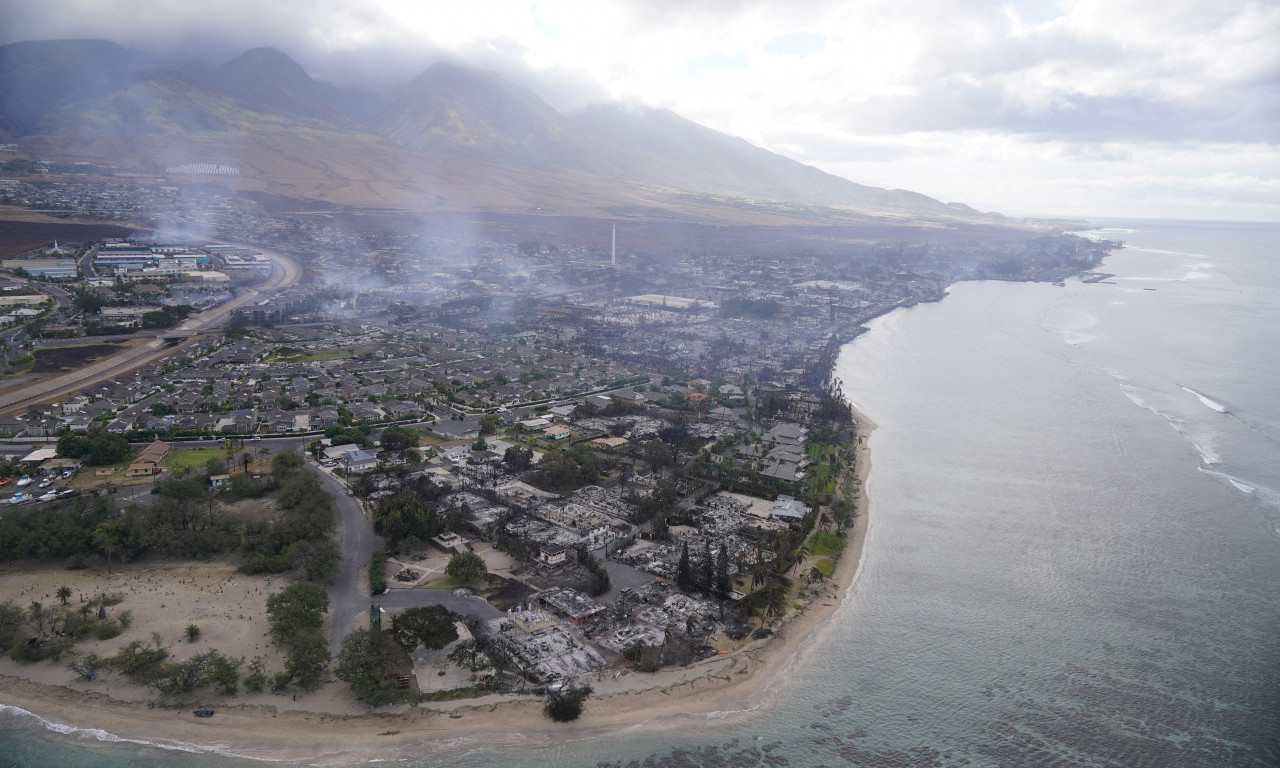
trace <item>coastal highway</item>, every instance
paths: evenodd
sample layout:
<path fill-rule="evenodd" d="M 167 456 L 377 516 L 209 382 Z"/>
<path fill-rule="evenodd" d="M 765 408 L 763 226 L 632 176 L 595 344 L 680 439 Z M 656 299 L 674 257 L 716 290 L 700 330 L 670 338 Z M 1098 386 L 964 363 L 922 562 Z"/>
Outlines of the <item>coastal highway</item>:
<path fill-rule="evenodd" d="M 23 382 L 6 389 L 0 389 L 0 415 L 18 413 L 29 407 L 64 395 L 123 374 L 172 354 L 182 344 L 170 346 L 160 339 L 154 339 L 125 350 L 78 370 L 32 383 Z M 218 326 L 236 309 L 256 300 L 269 293 L 294 284 L 303 273 L 299 264 L 289 257 L 262 251 L 273 263 L 272 273 L 267 281 L 253 288 L 243 290 L 235 299 L 189 318 L 174 330 L 185 332 L 204 331 Z"/>

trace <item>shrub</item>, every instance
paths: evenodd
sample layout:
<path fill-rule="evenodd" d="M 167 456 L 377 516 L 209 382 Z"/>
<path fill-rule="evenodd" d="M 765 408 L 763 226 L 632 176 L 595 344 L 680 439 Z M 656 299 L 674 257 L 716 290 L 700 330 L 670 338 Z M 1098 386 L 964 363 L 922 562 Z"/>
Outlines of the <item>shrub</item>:
<path fill-rule="evenodd" d="M 585 700 L 594 692 L 588 684 L 581 687 L 565 687 L 558 691 L 548 692 L 547 700 L 544 706 L 544 711 L 554 722 L 568 722 L 578 719 L 582 713 Z"/>
<path fill-rule="evenodd" d="M 388 584 L 385 577 L 385 564 L 386 556 L 385 552 L 380 551 L 373 553 L 370 566 L 370 580 L 371 594 L 376 595 L 383 594 L 388 588 Z"/>
<path fill-rule="evenodd" d="M 93 626 L 93 634 L 100 640 L 105 640 L 115 638 L 124 632 L 123 617 L 115 619 L 110 619 L 97 622 Z"/>

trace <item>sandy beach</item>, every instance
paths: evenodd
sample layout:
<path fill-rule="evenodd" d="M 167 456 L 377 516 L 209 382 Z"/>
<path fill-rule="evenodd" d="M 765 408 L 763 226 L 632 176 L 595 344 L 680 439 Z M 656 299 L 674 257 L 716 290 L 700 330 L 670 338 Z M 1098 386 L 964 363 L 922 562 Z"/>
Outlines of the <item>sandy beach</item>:
<path fill-rule="evenodd" d="M 233 697 L 207 692 L 197 704 L 217 709 L 215 718 L 192 718 L 192 701 L 168 707 L 158 695 L 111 672 L 96 681 L 78 681 L 65 664 L 0 661 L 0 704 L 21 708 L 54 725 L 101 730 L 128 740 L 187 750 L 268 759 L 307 758 L 322 762 L 397 751 L 427 741 L 484 735 L 487 740 L 540 744 L 599 736 L 638 726 L 688 728 L 688 714 L 743 711 L 767 704 L 771 683 L 786 670 L 833 614 L 856 579 L 868 524 L 866 481 L 870 468 L 867 440 L 875 425 L 857 411 L 857 516 L 833 578 L 766 639 L 756 641 L 733 655 L 646 675 L 630 670 L 592 682 L 595 692 L 578 722 L 557 725 L 543 715 L 541 697 L 509 695 L 370 710 L 357 703 L 339 681 L 307 694 L 242 693 Z M 56 589 L 65 584 L 73 589 L 72 608 L 102 592 L 120 593 L 126 600 L 108 611 L 132 610 L 134 621 L 129 630 L 112 640 L 78 643 L 78 650 L 108 656 L 133 639 L 149 640 L 156 631 L 177 660 L 213 648 L 228 656 L 263 657 L 270 669 L 280 669 L 282 658 L 266 639 L 265 599 L 288 582 L 240 575 L 230 563 L 188 564 L 138 563 L 112 573 L 55 569 L 0 572 L 0 602 L 57 604 Z M 201 627 L 200 639 L 190 644 L 183 635 L 188 623 Z"/>

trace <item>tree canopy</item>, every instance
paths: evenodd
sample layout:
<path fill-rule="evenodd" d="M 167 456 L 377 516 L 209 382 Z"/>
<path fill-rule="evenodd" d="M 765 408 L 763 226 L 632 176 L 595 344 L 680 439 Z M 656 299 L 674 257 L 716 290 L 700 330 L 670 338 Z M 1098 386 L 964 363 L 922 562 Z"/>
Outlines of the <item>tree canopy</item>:
<path fill-rule="evenodd" d="M 488 573 L 486 564 L 482 557 L 471 551 L 463 551 L 453 555 L 445 568 L 446 574 L 460 581 L 470 582 L 481 579 Z"/>
<path fill-rule="evenodd" d="M 347 636 L 338 657 L 335 675 L 349 686 L 352 692 L 360 701 L 375 707 L 402 700 L 405 694 L 389 676 L 395 669 L 395 646 L 387 635 L 381 631 L 366 628 L 356 630 Z"/>
<path fill-rule="evenodd" d="M 417 648 L 419 644 L 431 650 L 439 650 L 458 638 L 455 622 L 458 616 L 442 606 L 427 606 L 409 609 L 392 619 L 392 639 L 401 647 L 410 652 Z"/>

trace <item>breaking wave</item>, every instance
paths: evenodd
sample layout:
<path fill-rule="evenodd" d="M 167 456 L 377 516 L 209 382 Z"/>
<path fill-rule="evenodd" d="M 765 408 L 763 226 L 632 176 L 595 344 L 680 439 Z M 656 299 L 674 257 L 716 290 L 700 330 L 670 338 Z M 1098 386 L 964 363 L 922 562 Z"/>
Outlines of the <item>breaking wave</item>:
<path fill-rule="evenodd" d="M 1197 398 L 1200 402 L 1213 411 L 1224 414 L 1229 413 L 1227 407 L 1203 394 L 1183 385 L 1179 385 L 1181 389 Z"/>
<path fill-rule="evenodd" d="M 1159 408 L 1144 396 L 1138 388 L 1128 383 L 1121 377 L 1113 373 L 1126 397 L 1136 405 L 1164 419 L 1190 445 L 1197 451 L 1204 465 L 1214 465 L 1220 463 L 1221 459 L 1214 445 L 1212 435 L 1193 434 L 1190 425 L 1184 420 Z"/>
<path fill-rule="evenodd" d="M 79 727 L 51 721 L 22 708 L 0 703 L 0 714 L 16 718 L 28 718 L 34 720 L 40 727 L 52 732 L 110 743 L 132 744 L 169 750 L 193 753 L 202 753 L 208 751 L 194 746 L 177 743 L 163 743 L 123 737 L 102 729 Z"/>

